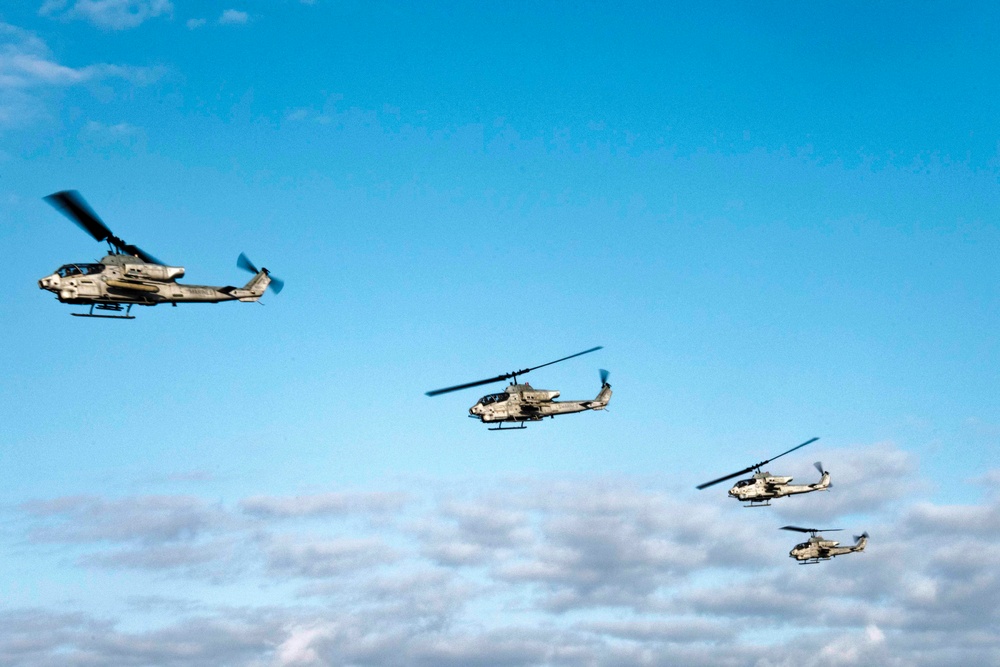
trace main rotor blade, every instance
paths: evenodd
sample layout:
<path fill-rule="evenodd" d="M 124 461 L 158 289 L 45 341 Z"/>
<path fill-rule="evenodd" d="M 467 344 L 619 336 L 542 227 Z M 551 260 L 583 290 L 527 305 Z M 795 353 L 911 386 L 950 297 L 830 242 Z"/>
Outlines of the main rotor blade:
<path fill-rule="evenodd" d="M 780 529 L 785 530 L 807 533 L 832 532 L 838 532 L 844 529 L 834 529 L 826 528 L 824 529 L 806 528 L 794 526 L 784 526 Z"/>
<path fill-rule="evenodd" d="M 506 374 L 492 378 L 454 386 L 449 387 L 426 392 L 426 396 L 436 396 L 442 394 L 487 384 L 503 381 L 513 376 L 513 374 Z"/>
<path fill-rule="evenodd" d="M 764 465 L 798 449 L 805 446 L 817 441 L 820 437 L 815 437 L 795 447 L 769 459 L 759 463 L 758 466 Z"/>
<path fill-rule="evenodd" d="M 809 528 L 805 528 L 794 526 L 784 526 L 779 529 L 784 530 L 800 532 L 805 533 L 817 532 L 816 529 Z"/>
<path fill-rule="evenodd" d="M 695 488 L 700 490 L 744 474 L 754 470 L 778 458 L 818 440 L 818 436 L 811 439 L 781 454 L 748 467 L 742 470 L 700 485 Z"/>
<path fill-rule="evenodd" d="M 592 348 L 569 356 L 534 367 L 528 368 L 516 374 L 523 374 L 533 370 L 547 366 L 590 353 L 602 349 L 604 346 L 597 346 Z"/>
<path fill-rule="evenodd" d="M 74 190 L 57 192 L 47 196 L 44 199 L 99 242 L 104 241 L 113 236 L 109 228 L 103 223 L 78 192 Z"/>
<path fill-rule="evenodd" d="M 49 203 L 98 241 L 106 241 L 123 253 L 138 257 L 148 263 L 163 265 L 161 261 L 138 247 L 127 243 L 113 234 L 109 228 L 103 223 L 78 192 L 74 190 L 58 192 L 43 198 Z"/>
<path fill-rule="evenodd" d="M 712 486 L 716 484 L 733 478 L 744 474 L 754 470 L 758 466 L 751 466 L 740 471 L 702 484 L 695 487 L 699 490 Z"/>
<path fill-rule="evenodd" d="M 533 370 L 547 366 L 576 357 L 602 349 L 603 346 L 599 346 L 550 362 L 537 366 L 497 376 L 493 378 L 463 384 L 426 392 L 426 396 L 434 396 L 473 387 L 502 381 L 525 374 Z"/>
<path fill-rule="evenodd" d="M 164 263 L 147 252 L 136 246 L 130 244 L 126 244 L 116 237 L 112 236 L 109 240 L 116 247 L 126 254 L 132 255 L 138 257 L 144 261 L 152 264 L 163 265 Z"/>

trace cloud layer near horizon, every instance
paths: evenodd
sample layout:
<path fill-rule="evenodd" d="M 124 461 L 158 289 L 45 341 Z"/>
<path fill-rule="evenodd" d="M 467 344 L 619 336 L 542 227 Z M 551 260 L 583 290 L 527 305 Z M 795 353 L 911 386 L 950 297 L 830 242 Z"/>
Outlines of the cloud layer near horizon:
<path fill-rule="evenodd" d="M 485 488 L 471 484 L 438 493 L 332 492 L 289 497 L 253 496 L 229 506 L 193 495 L 83 496 L 34 500 L 13 510 L 27 551 L 98 577 L 138 579 L 150 594 L 112 593 L 68 607 L 0 608 L 0 665 L 336 665 L 613 665 L 683 664 L 687 665 L 996 664 L 1000 659 L 997 610 L 1000 497 L 993 493 L 978 505 L 946 506 L 911 497 L 921 487 L 912 458 L 894 447 L 883 445 L 843 452 L 834 465 L 835 492 L 786 500 L 769 510 L 744 510 L 717 493 L 657 490 L 625 478 L 559 482 L 525 479 Z M 798 567 L 786 554 L 797 537 L 774 529 L 786 521 L 815 519 L 844 521 L 846 528 L 873 534 L 868 551 L 811 567 Z M 235 591 L 258 590 L 255 603 L 237 603 Z M 839 516 L 815 508 L 830 501 Z"/>

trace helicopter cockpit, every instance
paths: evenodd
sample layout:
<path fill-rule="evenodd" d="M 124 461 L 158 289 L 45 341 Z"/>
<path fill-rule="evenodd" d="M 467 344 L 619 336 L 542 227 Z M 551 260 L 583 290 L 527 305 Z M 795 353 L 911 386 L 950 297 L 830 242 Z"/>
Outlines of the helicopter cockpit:
<path fill-rule="evenodd" d="M 72 277 L 78 275 L 89 275 L 101 273 L 105 267 L 103 264 L 98 263 L 96 264 L 67 264 L 57 269 L 55 273 L 62 278 Z"/>
<path fill-rule="evenodd" d="M 735 488 L 742 488 L 748 486 L 752 486 L 756 484 L 756 479 L 747 479 L 739 481 L 735 484 Z"/>
<path fill-rule="evenodd" d="M 479 405 L 488 405 L 505 401 L 509 398 L 509 394 L 505 393 L 498 393 L 485 396 L 479 401 Z"/>

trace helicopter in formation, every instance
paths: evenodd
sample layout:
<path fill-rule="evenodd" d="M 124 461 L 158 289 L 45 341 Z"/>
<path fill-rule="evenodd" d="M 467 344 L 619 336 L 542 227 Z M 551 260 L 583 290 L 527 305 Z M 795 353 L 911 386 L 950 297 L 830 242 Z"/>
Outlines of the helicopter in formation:
<path fill-rule="evenodd" d="M 237 266 L 255 275 L 244 287 L 189 285 L 175 282 L 186 273 L 183 267 L 168 266 L 148 253 L 114 235 L 76 191 L 59 191 L 44 199 L 99 242 L 107 242 L 110 252 L 98 262 L 65 264 L 51 274 L 39 280 L 39 288 L 55 293 L 60 302 L 78 305 L 90 305 L 88 313 L 70 313 L 75 316 L 118 319 L 135 319 L 129 314 L 133 305 L 152 306 L 164 303 L 215 303 L 225 301 L 255 302 L 259 300 L 269 286 L 277 294 L 284 284 L 265 268 L 257 269 L 243 253 L 238 257 Z M 115 315 L 95 313 L 95 309 Z"/>
<path fill-rule="evenodd" d="M 775 476 L 768 472 L 762 472 L 761 468 L 768 463 L 818 440 L 818 436 L 807 441 L 783 453 L 748 467 L 742 470 L 697 486 L 700 490 L 755 470 L 753 477 L 739 481 L 728 492 L 729 496 L 746 503 L 746 507 L 769 506 L 772 499 L 827 489 L 830 487 L 830 474 L 823 469 L 822 462 L 813 463 L 822 476 L 816 484 L 800 485 L 789 484 L 793 478 L 786 476 Z"/>
<path fill-rule="evenodd" d="M 789 552 L 789 556 L 796 559 L 801 564 L 814 564 L 824 560 L 829 560 L 834 557 L 850 553 L 865 551 L 869 536 L 866 531 L 859 536 L 854 536 L 855 545 L 841 546 L 839 542 L 825 539 L 818 533 L 823 532 L 836 532 L 843 529 L 824 529 L 806 528 L 794 526 L 784 526 L 780 529 L 811 534 L 809 540 L 798 544 Z"/>
<path fill-rule="evenodd" d="M 469 417 L 478 419 L 483 423 L 498 425 L 488 430 L 509 430 L 526 428 L 525 422 L 541 420 L 546 417 L 553 418 L 557 415 L 605 409 L 609 402 L 612 394 L 606 370 L 600 369 L 601 390 L 593 400 L 555 401 L 560 395 L 560 391 L 535 389 L 529 384 L 519 384 L 517 378 L 537 369 L 602 349 L 602 345 L 593 348 L 541 365 L 477 381 L 426 392 L 426 396 L 433 396 L 501 381 L 513 379 L 503 392 L 486 395 L 469 409 Z M 520 423 L 520 426 L 503 428 L 503 423 Z"/>

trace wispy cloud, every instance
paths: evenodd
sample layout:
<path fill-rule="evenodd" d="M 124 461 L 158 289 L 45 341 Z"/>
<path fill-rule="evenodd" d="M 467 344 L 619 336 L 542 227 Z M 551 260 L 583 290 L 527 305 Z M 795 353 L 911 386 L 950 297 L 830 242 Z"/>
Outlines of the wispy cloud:
<path fill-rule="evenodd" d="M 142 129 L 125 122 L 110 124 L 105 124 L 95 121 L 88 121 L 81 131 L 81 137 L 89 141 L 99 144 L 116 144 L 130 146 L 143 139 L 144 133 Z"/>
<path fill-rule="evenodd" d="M 223 25 L 246 24 L 249 20 L 249 15 L 243 11 L 232 9 L 227 9 L 222 12 L 218 20 L 218 23 Z"/>
<path fill-rule="evenodd" d="M 74 67 L 58 63 L 45 43 L 33 33 L 7 23 L 0 23 L 0 127 L 25 124 L 46 113 L 45 98 L 46 91 L 102 81 L 118 79 L 137 85 L 146 85 L 162 77 L 163 69 L 103 63 Z"/>
<path fill-rule="evenodd" d="M 32 501 L 22 505 L 23 511 L 37 520 L 32 535 L 33 539 L 51 542 L 137 542 L 149 545 L 191 540 L 204 532 L 217 530 L 230 521 L 231 515 L 220 508 L 212 507 L 196 497 L 163 495 L 109 499 L 93 496 L 66 497 L 45 501 Z"/>
<path fill-rule="evenodd" d="M 400 509 L 406 502 L 407 496 L 400 493 L 351 493 L 338 492 L 287 497 L 269 496 L 256 496 L 242 500 L 239 505 L 245 513 L 256 516 L 270 518 L 341 515 L 352 513 L 386 512 Z"/>
<path fill-rule="evenodd" d="M 41 15 L 66 20 L 77 19 L 84 20 L 102 29 L 115 30 L 123 30 L 133 28 L 152 18 L 172 15 L 173 7 L 171 0 L 76 0 L 72 2 L 68 0 L 46 0 L 39 11 Z"/>

